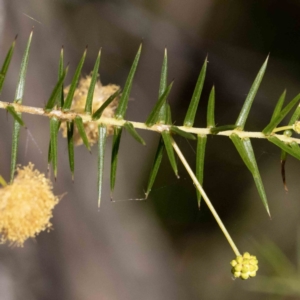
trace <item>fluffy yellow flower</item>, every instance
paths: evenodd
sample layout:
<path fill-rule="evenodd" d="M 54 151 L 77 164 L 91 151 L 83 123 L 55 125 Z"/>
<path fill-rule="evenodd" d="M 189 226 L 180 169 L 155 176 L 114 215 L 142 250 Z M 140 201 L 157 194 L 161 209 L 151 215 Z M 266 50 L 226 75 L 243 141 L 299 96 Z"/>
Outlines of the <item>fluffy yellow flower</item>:
<path fill-rule="evenodd" d="M 59 198 L 53 195 L 52 190 L 52 185 L 49 179 L 45 178 L 45 175 L 34 169 L 34 165 L 30 162 L 29 165 L 22 168 L 17 168 L 17 175 L 12 184 L 6 186 L 0 190 L 0 239 L 1 243 L 8 242 L 12 245 L 14 245 L 22 247 L 25 240 L 31 237 L 32 238 L 42 231 L 51 228 L 51 224 L 49 221 L 52 216 L 52 211 L 55 205 L 59 202 Z"/>
<path fill-rule="evenodd" d="M 91 76 L 89 76 L 80 79 L 78 86 L 75 91 L 70 111 L 78 113 L 84 113 L 85 105 L 89 87 L 91 82 Z M 93 98 L 93 102 L 92 111 L 95 112 L 104 102 L 106 100 L 120 88 L 116 85 L 109 85 L 103 86 L 99 80 L 96 83 Z M 98 139 L 98 127 L 96 123 L 91 122 L 89 123 L 84 123 L 85 131 L 90 145 L 97 143 Z M 114 117 L 116 108 L 118 103 L 118 96 L 104 111 L 102 115 L 104 117 L 110 118 Z M 83 143 L 76 126 L 74 126 L 74 145 L 80 145 Z M 66 121 L 61 124 L 62 133 L 65 138 L 67 137 L 67 130 Z M 113 134 L 113 126 L 107 126 L 107 135 Z M 64 89 L 64 93 L 66 97 L 69 90 L 70 86 L 69 86 Z"/>

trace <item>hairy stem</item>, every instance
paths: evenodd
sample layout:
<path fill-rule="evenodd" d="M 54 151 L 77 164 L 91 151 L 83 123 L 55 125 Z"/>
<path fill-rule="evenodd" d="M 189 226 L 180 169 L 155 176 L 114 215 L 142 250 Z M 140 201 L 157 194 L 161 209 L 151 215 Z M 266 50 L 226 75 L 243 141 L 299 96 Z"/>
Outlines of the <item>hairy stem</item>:
<path fill-rule="evenodd" d="M 102 124 L 118 126 L 123 126 L 129 120 L 118 120 L 114 118 L 108 118 L 102 117 L 96 121 L 92 121 L 91 116 L 87 114 L 80 114 L 72 112 L 64 112 L 60 110 L 54 110 L 47 112 L 42 108 L 33 107 L 21 105 L 16 103 L 11 103 L 0 101 L 0 109 L 6 109 L 7 106 L 13 106 L 16 112 L 27 113 L 37 115 L 45 116 L 49 118 L 51 117 L 55 117 L 62 121 L 69 121 L 74 120 L 76 116 L 80 116 L 85 123 L 90 122 L 94 122 L 98 124 Z M 236 130 L 228 130 L 217 133 L 217 135 L 222 136 L 229 136 L 233 133 L 237 134 L 240 138 L 254 138 L 267 139 L 269 136 L 264 135 L 262 132 L 251 132 Z M 170 125 L 155 125 L 148 127 L 143 123 L 139 122 L 135 122 L 129 121 L 136 128 L 146 130 L 161 132 L 164 130 L 169 130 Z M 210 128 L 198 128 L 192 127 L 178 126 L 178 128 L 186 132 L 197 134 L 203 134 L 208 135 L 213 134 L 210 132 Z M 300 144 L 300 139 L 289 137 L 284 135 L 280 135 L 274 134 L 277 138 L 284 142 L 288 143 L 295 142 Z M 277 131 L 275 129 L 273 132 Z"/>
<path fill-rule="evenodd" d="M 240 256 L 241 255 L 239 251 L 231 237 L 226 228 L 212 204 L 204 190 L 199 182 L 196 177 L 178 146 L 174 140 L 175 139 L 172 139 L 172 143 L 173 147 L 190 176 L 194 184 L 202 196 L 207 205 L 214 217 L 219 226 L 226 238 L 233 250 L 236 256 Z"/>

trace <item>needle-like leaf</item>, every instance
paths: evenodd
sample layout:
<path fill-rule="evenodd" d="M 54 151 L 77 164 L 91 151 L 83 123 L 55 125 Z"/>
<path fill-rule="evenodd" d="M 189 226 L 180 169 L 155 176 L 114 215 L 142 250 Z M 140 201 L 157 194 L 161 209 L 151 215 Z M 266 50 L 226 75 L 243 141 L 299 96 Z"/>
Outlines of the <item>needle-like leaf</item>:
<path fill-rule="evenodd" d="M 281 152 L 281 173 L 284 186 L 286 192 L 288 192 L 288 191 L 285 174 L 285 166 L 287 158 L 287 154 L 283 149 Z M 296 123 L 295 122 L 299 120 L 300 114 L 300 105 L 298 105 L 291 118 L 288 124 L 290 126 L 291 126 Z M 289 137 L 292 136 L 293 132 L 292 130 L 285 130 L 284 133 L 284 135 Z"/>
<path fill-rule="evenodd" d="M 280 113 L 266 126 L 262 132 L 266 135 L 269 135 L 275 128 L 284 118 L 299 101 L 300 99 L 300 94 L 299 94 L 291 100 L 290 103 L 287 104 L 284 109 L 282 109 Z"/>
<path fill-rule="evenodd" d="M 104 163 L 104 158 L 106 142 L 107 130 L 106 126 L 100 124 L 98 127 L 98 208 L 100 209 L 101 200 L 102 186 L 103 177 Z"/>
<path fill-rule="evenodd" d="M 86 48 L 81 59 L 80 59 L 79 63 L 77 67 L 74 75 L 70 86 L 69 91 L 64 102 L 63 109 L 65 111 L 66 111 L 70 110 L 72 102 L 77 85 L 80 77 L 81 72 L 86 56 L 87 50 L 87 46 Z"/>
<path fill-rule="evenodd" d="M 120 93 L 121 90 L 119 89 L 106 100 L 105 101 L 95 113 L 94 112 L 92 116 L 92 120 L 95 120 L 93 121 L 100 119 L 101 116 L 103 112 L 111 102 L 113 102 L 114 99 L 117 98 Z"/>
<path fill-rule="evenodd" d="M 72 122 L 67 122 L 67 135 L 68 149 L 69 165 L 72 177 L 72 181 L 74 181 L 74 134 L 74 121 L 70 121 Z"/>
<path fill-rule="evenodd" d="M 170 163 L 174 171 L 177 178 L 179 178 L 178 173 L 177 165 L 174 153 L 174 150 L 172 146 L 172 139 L 170 133 L 171 132 L 166 131 L 162 131 L 162 133 L 161 133 L 165 146 L 168 156 Z"/>
<path fill-rule="evenodd" d="M 133 123 L 128 122 L 127 121 L 124 125 L 125 128 L 135 140 L 143 145 L 147 145 L 146 144 L 144 140 L 137 132 L 132 124 Z"/>
<path fill-rule="evenodd" d="M 26 78 L 27 68 L 29 57 L 30 48 L 32 37 L 33 32 L 31 31 L 27 44 L 22 60 L 20 70 L 15 96 L 14 103 L 22 104 L 24 93 Z M 10 181 L 12 184 L 14 177 L 16 166 L 17 154 L 18 146 L 20 131 L 20 124 L 18 121 L 14 120 L 12 141 L 11 162 L 11 166 L 10 170 L 11 172 L 10 177 Z M 21 113 L 17 113 L 19 116 L 21 119 Z"/>
<path fill-rule="evenodd" d="M 272 115 L 270 123 L 271 122 L 280 114 L 280 113 L 282 109 L 283 104 L 285 100 L 286 95 L 286 91 L 285 89 L 279 98 Z"/>
<path fill-rule="evenodd" d="M 163 139 L 161 136 L 159 142 L 157 149 L 152 167 L 150 172 L 150 176 L 149 177 L 146 191 L 145 196 L 147 199 L 151 190 L 158 172 L 162 159 L 164 150 L 165 148 L 164 144 Z"/>
<path fill-rule="evenodd" d="M 254 179 L 258 192 L 268 214 L 270 217 L 270 213 L 267 200 L 266 194 L 258 168 L 255 157 L 251 142 L 249 138 L 242 139 L 236 134 L 231 134 L 230 137 L 242 159 L 251 173 Z"/>
<path fill-rule="evenodd" d="M 116 119 L 120 119 L 120 120 L 124 119 L 125 114 L 127 109 L 128 101 L 133 81 L 134 76 L 136 71 L 140 56 L 142 47 L 142 45 L 140 45 L 140 46 L 134 60 L 124 87 L 115 115 Z"/>
<path fill-rule="evenodd" d="M 184 122 L 184 126 L 191 127 L 193 126 L 196 113 L 201 95 L 205 78 L 207 66 L 207 56 L 206 58 L 200 72 L 196 85 L 186 116 Z"/>
<path fill-rule="evenodd" d="M 160 83 L 158 97 L 159 99 L 163 94 L 167 87 L 167 68 L 168 70 L 167 61 L 167 49 L 165 49 L 163 62 L 162 65 L 160 80 Z M 165 121 L 167 103 L 165 101 L 160 109 L 157 119 L 154 123 L 159 122 L 157 123 L 164 124 L 165 124 L 166 120 Z"/>
<path fill-rule="evenodd" d="M 89 143 L 85 130 L 83 122 L 81 117 L 77 115 L 74 120 L 80 136 L 84 144 L 89 151 L 90 151 L 90 147 Z"/>
<path fill-rule="evenodd" d="M 6 110 L 13 116 L 14 120 L 18 122 L 20 125 L 25 127 L 25 125 L 21 117 L 21 115 L 20 115 L 16 112 L 14 107 L 9 105 L 9 106 L 6 107 Z"/>
<path fill-rule="evenodd" d="M 59 121 L 56 117 L 52 117 L 50 120 L 50 130 L 51 148 L 51 158 L 53 170 L 53 172 L 55 180 L 56 180 L 57 176 L 57 136 L 59 125 Z"/>
<path fill-rule="evenodd" d="M 150 114 L 145 124 L 149 127 L 153 126 L 158 118 L 158 116 L 160 112 L 161 107 L 164 105 L 172 87 L 173 83 L 172 81 L 170 84 L 163 93 L 162 95 L 157 102 Z"/>
<path fill-rule="evenodd" d="M 247 96 L 241 111 L 235 124 L 239 129 L 243 130 L 253 102 L 262 80 L 267 66 L 268 60 L 268 56 L 258 73 L 253 83 Z"/>
<path fill-rule="evenodd" d="M 94 93 L 95 85 L 96 85 L 99 68 L 100 62 L 101 50 L 100 50 L 97 57 L 92 74 L 91 82 L 89 88 L 88 92 L 87 97 L 85 108 L 85 112 L 88 114 L 92 114 L 92 108 Z"/>
<path fill-rule="evenodd" d="M 195 135 L 192 134 L 184 131 L 175 126 L 171 126 L 170 129 L 171 133 L 174 133 L 179 135 L 185 138 L 193 140 L 197 140 L 196 139 Z"/>
<path fill-rule="evenodd" d="M 58 79 L 62 77 L 64 72 L 64 50 L 63 46 L 62 46 L 60 54 L 59 65 L 58 75 Z M 64 103 L 64 86 L 63 81 L 60 88 L 60 91 L 58 92 L 57 103 L 56 103 L 59 108 L 63 107 Z"/>
<path fill-rule="evenodd" d="M 198 135 L 197 144 L 196 163 L 196 176 L 200 184 L 203 185 L 204 170 L 205 154 L 206 145 L 207 137 L 206 135 Z M 197 190 L 196 189 L 197 193 L 198 208 L 200 209 L 201 199 L 201 195 L 199 191 Z"/>
<path fill-rule="evenodd" d="M 111 200 L 112 198 L 112 197 L 115 185 L 116 177 L 117 165 L 119 148 L 122 132 L 122 127 L 115 126 L 114 128 L 113 143 L 112 148 L 111 165 L 110 182 L 111 196 Z"/>
<path fill-rule="evenodd" d="M 214 86 L 213 86 L 209 96 L 209 98 L 207 110 L 207 127 L 210 128 L 214 128 L 215 126 L 215 90 Z"/>
<path fill-rule="evenodd" d="M 62 86 L 66 75 L 68 71 L 68 65 L 56 84 L 46 105 L 45 107 L 45 111 L 51 111 L 54 107 L 56 103 L 61 103 L 61 101 L 57 102 L 59 101 L 56 100 L 61 98 Z"/>
<path fill-rule="evenodd" d="M 17 36 L 16 36 L 14 41 L 11 46 L 7 54 L 1 69 L 0 74 L 0 93 L 1 93 L 3 86 L 6 75 L 7 72 L 12 58 L 16 42 Z"/>
<path fill-rule="evenodd" d="M 267 139 L 271 142 L 289 154 L 293 156 L 299 160 L 300 160 L 300 151 L 298 146 L 298 150 L 295 146 L 295 144 L 293 148 L 290 144 L 287 144 L 282 141 L 275 136 L 271 136 Z"/>
<path fill-rule="evenodd" d="M 223 125 L 225 126 L 214 127 L 210 129 L 210 132 L 213 134 L 218 134 L 220 132 L 231 130 L 237 129 L 235 128 L 238 126 L 234 125 Z"/>

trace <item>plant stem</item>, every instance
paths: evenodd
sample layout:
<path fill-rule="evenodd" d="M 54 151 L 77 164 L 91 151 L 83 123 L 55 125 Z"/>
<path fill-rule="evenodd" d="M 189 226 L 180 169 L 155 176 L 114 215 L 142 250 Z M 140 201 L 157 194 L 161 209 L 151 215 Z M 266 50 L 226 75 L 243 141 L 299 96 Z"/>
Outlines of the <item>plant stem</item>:
<path fill-rule="evenodd" d="M 214 217 L 219 226 L 229 243 L 236 256 L 237 256 L 241 255 L 239 251 L 227 230 L 219 216 L 201 185 L 197 179 L 194 173 L 190 167 L 184 156 L 175 141 L 172 138 L 172 143 L 173 147 L 180 159 L 190 176 L 199 192 L 200 192 L 203 198 Z"/>
<path fill-rule="evenodd" d="M 272 133 L 279 132 L 279 131 L 283 131 L 291 129 L 293 129 L 293 125 L 288 125 L 290 126 L 284 126 L 276 128 L 272 131 Z"/>
<path fill-rule="evenodd" d="M 76 116 L 80 116 L 84 123 L 93 122 L 97 124 L 103 124 L 117 126 L 124 126 L 125 122 L 130 122 L 135 128 L 145 130 L 160 132 L 164 130 L 169 130 L 171 125 L 154 125 L 148 128 L 144 123 L 125 120 L 118 120 L 114 118 L 108 118 L 102 117 L 96 121 L 92 121 L 91 116 L 85 113 L 80 114 L 72 112 L 64 112 L 60 110 L 54 110 L 47 112 L 42 108 L 33 107 L 21 105 L 19 104 L 0 101 L 0 109 L 6 109 L 7 106 L 13 106 L 16 112 L 27 113 L 37 115 L 45 116 L 49 118 L 54 117 L 58 118 L 61 121 L 69 121 L 74 120 Z M 237 134 L 240 138 L 255 138 L 266 139 L 270 137 L 265 135 L 261 132 L 251 132 L 236 130 L 228 130 L 217 133 L 218 136 L 229 136 L 233 133 Z M 197 134 L 203 134 L 208 135 L 213 134 L 210 132 L 210 128 L 197 128 L 193 127 L 177 126 L 180 129 L 186 132 Z M 274 134 L 277 138 L 284 142 L 288 143 L 295 142 L 300 145 L 300 139 L 289 137 L 284 135 L 280 135 Z M 277 131 L 275 129 L 273 132 Z"/>

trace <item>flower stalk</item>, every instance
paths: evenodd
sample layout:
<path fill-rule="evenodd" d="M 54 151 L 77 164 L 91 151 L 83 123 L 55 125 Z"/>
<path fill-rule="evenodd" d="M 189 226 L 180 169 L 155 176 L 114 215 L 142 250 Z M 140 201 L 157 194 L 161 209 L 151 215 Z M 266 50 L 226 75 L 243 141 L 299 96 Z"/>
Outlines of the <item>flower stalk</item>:
<path fill-rule="evenodd" d="M 226 228 L 215 209 L 214 208 L 210 200 L 199 182 L 196 177 L 194 173 L 190 167 L 184 156 L 176 143 L 172 137 L 172 145 L 177 154 L 190 176 L 194 184 L 197 189 L 201 194 L 208 207 L 213 215 L 220 228 L 230 245 L 236 256 L 240 256 L 241 255 L 238 249 Z"/>

